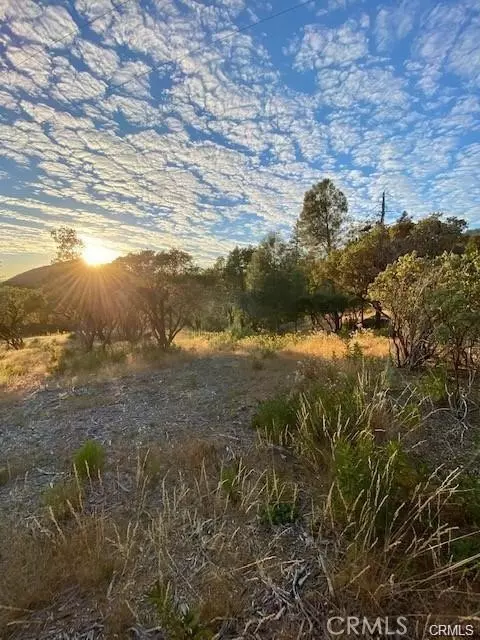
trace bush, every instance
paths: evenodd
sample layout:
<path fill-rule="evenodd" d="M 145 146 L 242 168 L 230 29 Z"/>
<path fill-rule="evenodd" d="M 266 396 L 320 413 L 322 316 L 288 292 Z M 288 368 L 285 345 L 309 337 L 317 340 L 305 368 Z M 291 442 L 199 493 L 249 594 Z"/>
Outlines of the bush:
<path fill-rule="evenodd" d="M 370 434 L 363 432 L 354 440 L 340 438 L 334 443 L 332 461 L 333 465 L 332 472 L 335 489 L 333 493 L 332 507 L 335 520 L 346 523 L 353 522 L 360 523 L 367 513 L 376 536 L 383 537 L 393 524 L 397 512 L 409 499 L 420 480 L 420 474 L 403 450 L 399 442 L 390 441 L 387 445 L 377 446 Z"/>
<path fill-rule="evenodd" d="M 94 479 L 104 467 L 105 461 L 105 449 L 100 443 L 94 440 L 87 440 L 84 444 L 74 455 L 74 467 L 78 476 L 81 480 L 90 479 Z"/>
<path fill-rule="evenodd" d="M 267 440 L 279 444 L 285 444 L 291 437 L 292 430 L 294 430 L 297 422 L 297 413 L 299 406 L 299 400 L 298 396 L 291 397 L 279 396 L 262 402 L 252 420 L 252 426 L 263 434 Z"/>
<path fill-rule="evenodd" d="M 123 348 L 113 346 L 105 348 L 99 347 L 87 352 L 74 347 L 65 349 L 58 361 L 54 358 L 49 370 L 53 373 L 66 374 L 84 373 L 93 373 L 105 366 L 119 364 L 125 362 L 127 357 L 127 351 Z"/>

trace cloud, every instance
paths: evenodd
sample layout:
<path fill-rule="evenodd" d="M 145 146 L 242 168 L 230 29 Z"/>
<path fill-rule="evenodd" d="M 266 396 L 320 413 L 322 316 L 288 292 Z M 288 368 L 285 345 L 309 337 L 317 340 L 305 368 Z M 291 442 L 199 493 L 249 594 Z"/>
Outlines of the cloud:
<path fill-rule="evenodd" d="M 47 253 L 49 229 L 67 223 L 89 236 L 101 238 L 119 252 L 148 247 L 183 246 L 204 262 L 240 243 L 256 242 L 267 230 L 289 230 L 300 210 L 305 189 L 327 175 L 346 191 L 354 215 L 365 215 L 377 205 L 380 192 L 388 187 L 391 211 L 425 213 L 431 208 L 449 210 L 480 224 L 478 208 L 479 120 L 477 45 L 480 33 L 476 3 L 470 0 L 426 6 L 404 0 L 400 5 L 333 1 L 319 17 L 311 6 L 238 34 L 231 31 L 268 15 L 268 7 L 254 0 L 218 0 L 209 4 L 190 0 L 131 0 L 116 10 L 110 0 L 77 0 L 71 12 L 51 0 L 41 6 L 29 0 L 3 0 L 0 6 L 4 29 L 0 97 L 0 172 L 5 186 L 0 199 L 3 236 L 10 251 Z M 72 35 L 49 47 L 53 40 L 68 32 Z"/>
<path fill-rule="evenodd" d="M 378 11 L 375 22 L 375 36 L 377 47 L 380 52 L 385 52 L 391 49 L 396 43 L 404 38 L 411 32 L 414 27 L 416 15 L 419 5 L 415 0 L 404 0 L 396 7 L 381 7 Z"/>
<path fill-rule="evenodd" d="M 350 65 L 355 61 L 366 56 L 368 52 L 368 41 L 363 29 L 356 21 L 350 20 L 337 29 L 328 28 L 320 24 L 308 25 L 304 28 L 303 37 L 299 43 L 291 47 L 290 52 L 295 52 L 295 67 L 300 70 L 311 69 L 318 69 L 335 65 Z"/>

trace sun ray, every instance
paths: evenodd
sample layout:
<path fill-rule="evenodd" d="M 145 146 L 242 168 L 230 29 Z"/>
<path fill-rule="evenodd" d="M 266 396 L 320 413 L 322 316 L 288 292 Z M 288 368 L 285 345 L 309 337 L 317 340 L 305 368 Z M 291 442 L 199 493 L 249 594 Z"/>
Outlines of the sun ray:
<path fill-rule="evenodd" d="M 84 244 L 85 244 L 82 254 L 83 260 L 90 266 L 96 266 L 112 262 L 119 254 L 112 250 L 107 248 L 98 242 L 96 241 L 91 241 L 87 240 Z"/>

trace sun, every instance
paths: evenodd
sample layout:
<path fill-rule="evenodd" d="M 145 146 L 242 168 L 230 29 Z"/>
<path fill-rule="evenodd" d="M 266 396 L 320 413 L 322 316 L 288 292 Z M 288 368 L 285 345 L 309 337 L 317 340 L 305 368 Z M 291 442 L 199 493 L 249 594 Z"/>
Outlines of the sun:
<path fill-rule="evenodd" d="M 82 251 L 82 258 L 89 266 L 97 266 L 111 262 L 120 255 L 112 250 L 107 248 L 98 242 L 94 241 L 84 241 L 84 248 Z"/>

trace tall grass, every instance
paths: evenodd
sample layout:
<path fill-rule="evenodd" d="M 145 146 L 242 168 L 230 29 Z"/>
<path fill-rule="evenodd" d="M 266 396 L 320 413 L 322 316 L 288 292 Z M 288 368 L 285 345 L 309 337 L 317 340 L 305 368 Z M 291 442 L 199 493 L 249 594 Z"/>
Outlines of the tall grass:
<path fill-rule="evenodd" d="M 442 468 L 427 471 L 408 446 L 412 430 L 419 427 L 431 400 L 413 386 L 400 393 L 392 390 L 390 372 L 369 366 L 363 359 L 342 368 L 338 363 L 333 373 L 326 370 L 320 382 L 310 370 L 308 385 L 302 377 L 300 393 L 262 404 L 253 421 L 263 440 L 287 445 L 310 470 L 326 498 L 315 503 L 313 526 L 316 534 L 333 536 L 337 553 L 325 571 L 331 591 L 340 606 L 350 611 L 354 602 L 361 603 L 363 613 L 390 614 L 401 612 L 399 603 L 403 602 L 427 615 L 429 607 L 437 611 L 439 602 L 455 611 L 466 611 L 471 604 L 469 598 L 463 601 L 459 594 L 464 588 L 470 593 L 474 587 L 471 568 L 479 565 L 479 550 L 472 544 L 460 544 L 461 539 L 473 540 L 480 531 L 467 525 L 458 508 L 475 513 L 476 493 L 474 489 L 466 499 L 464 470 L 458 468 L 450 472 Z M 464 556 L 460 558 L 459 549 L 463 550 Z"/>

